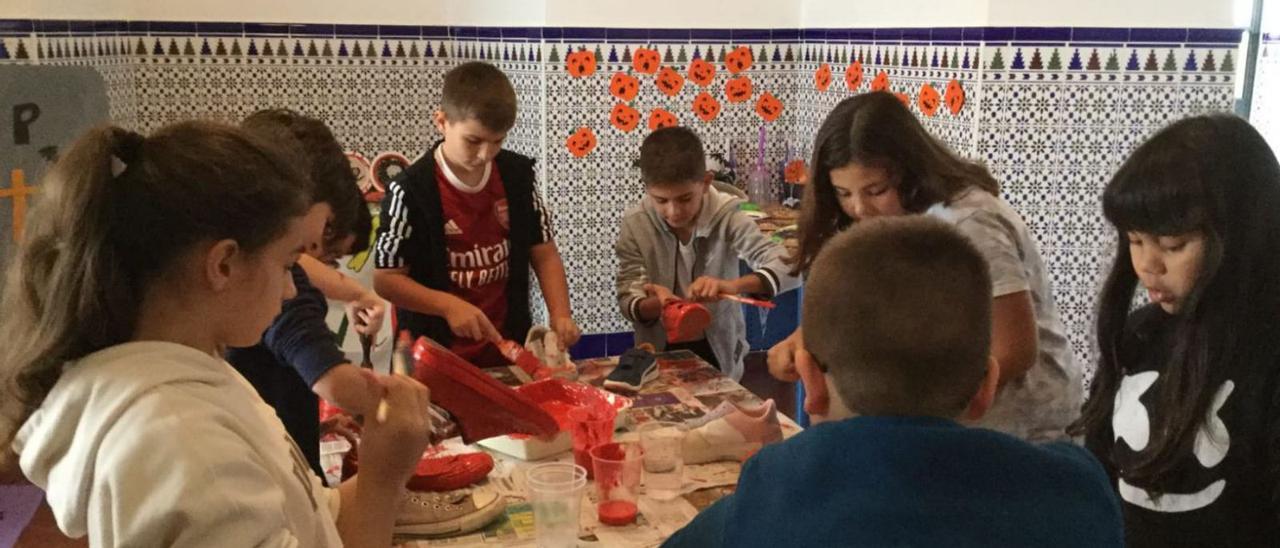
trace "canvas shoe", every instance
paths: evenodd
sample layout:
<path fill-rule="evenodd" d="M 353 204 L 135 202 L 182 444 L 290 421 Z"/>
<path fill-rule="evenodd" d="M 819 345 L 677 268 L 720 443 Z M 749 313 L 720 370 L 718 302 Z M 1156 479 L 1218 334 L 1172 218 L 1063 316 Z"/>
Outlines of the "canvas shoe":
<path fill-rule="evenodd" d="M 479 492 L 463 490 L 444 492 L 408 492 L 403 496 L 402 503 L 393 531 L 396 536 L 435 537 L 456 536 L 481 529 L 502 515 L 506 507 L 505 499 L 496 493 L 485 491 Z"/>
<path fill-rule="evenodd" d="M 782 432 L 774 400 L 770 399 L 753 408 L 738 407 L 729 402 L 724 402 L 710 414 L 720 416 L 688 431 L 684 438 L 683 449 L 685 464 L 699 464 L 723 460 L 743 461 L 766 444 L 782 441 Z"/>
<path fill-rule="evenodd" d="M 638 392 L 647 383 L 659 377 L 659 369 L 656 357 L 652 353 L 640 348 L 633 348 L 626 351 L 619 359 L 619 363 L 607 377 L 603 384 L 606 389 Z"/>
<path fill-rule="evenodd" d="M 428 338 L 422 336 L 413 346 L 414 377 L 430 388 L 433 402 L 448 410 L 459 426 L 464 443 L 470 444 L 482 439 L 514 433 L 520 433 L 538 436 L 553 436 L 560 430 L 554 418 L 528 397 L 507 386 Z"/>
<path fill-rule="evenodd" d="M 670 299 L 663 305 L 661 320 L 666 332 L 668 344 L 691 342 L 702 338 L 711 322 L 711 316 L 709 310 L 704 306 L 698 303 L 677 299 Z"/>
<path fill-rule="evenodd" d="M 494 466 L 494 460 L 489 454 L 481 452 L 425 457 L 418 463 L 414 475 L 407 481 L 407 487 L 414 491 L 448 491 L 461 489 L 480 482 L 485 479 Z"/>

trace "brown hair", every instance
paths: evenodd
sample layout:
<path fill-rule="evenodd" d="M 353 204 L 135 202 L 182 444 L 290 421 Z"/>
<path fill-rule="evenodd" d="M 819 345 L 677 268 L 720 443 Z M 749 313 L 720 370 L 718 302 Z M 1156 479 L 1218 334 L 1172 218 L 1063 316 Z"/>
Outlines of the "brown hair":
<path fill-rule="evenodd" d="M 451 122 L 457 123 L 476 118 L 487 130 L 497 132 L 509 131 L 515 123 L 517 104 L 515 92 L 507 76 L 495 66 L 484 62 L 472 61 L 457 66 L 444 75 L 441 108 Z"/>
<path fill-rule="evenodd" d="M 854 221 L 841 210 L 829 172 L 855 163 L 885 168 L 890 173 L 905 210 L 911 213 L 921 213 L 936 204 L 949 201 L 970 187 L 977 187 L 994 195 L 999 193 L 999 185 L 983 165 L 962 159 L 926 131 L 919 121 L 898 99 L 888 92 L 875 92 L 853 96 L 841 101 L 826 117 L 816 136 L 812 161 L 812 181 L 806 188 L 799 220 L 799 251 L 793 273 L 800 274 L 809 268 L 823 244 L 836 233 L 848 227 Z"/>
<path fill-rule="evenodd" d="M 366 208 L 349 161 L 341 146 L 329 128 L 320 120 L 289 109 L 265 109 L 253 113 L 241 123 L 241 127 L 263 139 L 272 141 L 282 150 L 296 156 L 302 169 L 309 174 L 313 188 L 312 199 L 314 204 L 328 204 L 333 214 L 333 221 L 327 226 L 323 245 L 327 249 L 357 230 L 359 208 Z M 356 234 L 357 241 L 367 233 Z"/>
<path fill-rule="evenodd" d="M 5 403 L 0 423 L 0 441 L 6 447 L 15 427 L 39 406 L 60 377 L 64 363 L 131 339 L 147 286 L 170 270 L 175 260 L 200 241 L 234 239 L 247 253 L 255 253 L 284 233 L 290 220 L 304 213 L 311 195 L 307 178 L 269 144 L 237 128 L 216 123 L 190 121 L 167 126 L 146 137 L 112 126 L 97 127 L 77 139 L 44 179 L 42 197 L 34 209 L 9 272 L 2 302 L 0 327 L 0 401 Z"/>
<path fill-rule="evenodd" d="M 978 389 L 986 372 L 991 334 L 991 283 L 986 262 L 971 242 L 949 225 L 925 216 L 873 219 L 833 237 L 814 261 L 807 280 L 802 313 L 804 345 L 834 381 L 834 388 L 853 412 L 868 415 L 925 415 L 953 418 L 962 412 Z"/>
<path fill-rule="evenodd" d="M 702 142 L 694 132 L 685 127 L 675 126 L 656 130 L 646 137 L 641 145 L 639 163 L 643 182 L 647 186 L 669 184 L 677 184 L 703 180 L 707 172 L 706 161 Z"/>

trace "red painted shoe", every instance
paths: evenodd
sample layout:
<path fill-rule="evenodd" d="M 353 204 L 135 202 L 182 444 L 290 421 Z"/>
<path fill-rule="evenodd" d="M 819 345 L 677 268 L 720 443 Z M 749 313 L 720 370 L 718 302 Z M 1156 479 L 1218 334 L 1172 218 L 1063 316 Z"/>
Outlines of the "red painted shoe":
<path fill-rule="evenodd" d="M 711 324 L 711 315 L 707 308 L 700 304 L 684 300 L 672 299 L 665 303 L 662 312 L 662 323 L 667 332 L 667 344 L 687 342 L 699 339 L 704 335 L 706 328 Z"/>
<path fill-rule="evenodd" d="M 554 418 L 528 397 L 503 384 L 445 348 L 425 337 L 420 337 L 413 347 L 414 377 L 430 388 L 433 402 L 448 410 L 460 427 L 463 441 L 469 444 L 479 440 L 502 435 L 517 433 L 539 436 L 553 436 L 560 430 Z"/>
<path fill-rule="evenodd" d="M 407 483 L 408 489 L 416 491 L 449 491 L 463 488 L 482 481 L 494 467 L 494 460 L 489 454 L 481 452 L 443 456 L 425 457 L 418 464 L 414 474 Z"/>

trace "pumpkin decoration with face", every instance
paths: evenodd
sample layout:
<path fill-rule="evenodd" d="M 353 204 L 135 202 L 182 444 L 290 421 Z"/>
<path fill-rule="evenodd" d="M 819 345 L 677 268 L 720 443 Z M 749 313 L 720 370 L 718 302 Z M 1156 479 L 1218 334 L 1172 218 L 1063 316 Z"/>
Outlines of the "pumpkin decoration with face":
<path fill-rule="evenodd" d="M 769 92 L 763 92 L 760 96 L 756 103 L 756 113 L 765 120 L 771 122 L 777 119 L 782 112 L 784 104 Z"/>
<path fill-rule="evenodd" d="M 784 170 L 784 179 L 787 183 L 796 184 L 805 184 L 808 178 L 807 173 L 807 167 L 805 161 L 801 159 L 796 159 L 788 163 Z"/>
<path fill-rule="evenodd" d="M 725 61 L 726 69 L 732 74 L 737 74 L 750 68 L 753 63 L 753 54 L 749 47 L 745 46 L 740 46 L 725 56 Z"/>
<path fill-rule="evenodd" d="M 731 103 L 738 103 L 747 101 L 753 96 L 753 88 L 751 80 L 746 76 L 741 76 L 729 80 L 725 85 L 725 93 L 727 100 Z"/>
<path fill-rule="evenodd" d="M 858 90 L 862 83 L 864 74 L 862 64 L 860 61 L 855 61 L 846 69 L 845 76 L 846 85 L 849 91 L 854 92 Z"/>
<path fill-rule="evenodd" d="M 716 73 L 716 69 L 714 65 L 702 59 L 694 59 L 690 65 L 688 72 L 688 79 L 699 86 L 706 87 L 711 84 Z"/>
<path fill-rule="evenodd" d="M 672 113 L 664 109 L 658 108 L 652 111 L 648 120 L 648 126 L 651 131 L 668 127 L 673 127 L 679 124 L 677 117 Z"/>
<path fill-rule="evenodd" d="M 614 127 L 623 132 L 629 132 L 635 129 L 638 125 L 640 118 L 640 113 L 635 109 L 624 103 L 619 102 L 612 109 L 610 116 L 610 122 Z"/>
<path fill-rule="evenodd" d="M 597 144 L 597 139 L 593 131 L 588 127 L 580 127 L 577 131 L 568 138 L 566 142 L 566 146 L 569 151 L 574 157 L 581 158 L 586 156 L 593 151 Z"/>
<path fill-rule="evenodd" d="M 828 89 L 832 81 L 832 74 L 830 66 L 828 63 L 823 63 L 816 71 L 814 76 L 817 89 L 824 92 Z"/>
<path fill-rule="evenodd" d="M 594 52 L 584 49 L 569 54 L 566 58 L 566 68 L 570 75 L 576 78 L 585 77 L 594 74 L 596 67 L 596 60 Z"/>
<path fill-rule="evenodd" d="M 659 72 L 655 79 L 655 83 L 661 92 L 668 96 L 674 96 L 678 94 L 683 87 L 685 82 L 684 78 L 680 73 L 669 67 L 663 67 Z"/>
<path fill-rule="evenodd" d="M 631 101 L 637 96 L 640 84 L 639 79 L 622 72 L 617 72 L 612 77 L 609 88 L 611 95 L 622 101 Z"/>
<path fill-rule="evenodd" d="M 904 107 L 910 109 L 911 103 L 909 96 L 905 93 L 899 92 L 893 92 L 894 97 L 898 99 L 902 103 Z"/>
<path fill-rule="evenodd" d="M 965 93 L 963 88 L 958 80 L 953 79 L 946 85 L 945 98 L 945 102 L 948 108 L 953 115 L 958 115 L 963 108 L 965 101 Z"/>
<path fill-rule="evenodd" d="M 887 73 L 881 70 L 873 80 L 870 87 L 871 91 L 875 92 L 878 91 L 886 91 L 889 87 L 889 79 Z"/>
<path fill-rule="evenodd" d="M 942 100 L 941 94 L 929 83 L 922 84 L 919 96 L 917 100 L 917 104 L 921 112 L 927 116 L 935 116 Z"/>
<path fill-rule="evenodd" d="M 709 122 L 716 118 L 720 112 L 722 107 L 721 103 L 705 90 L 694 99 L 692 107 L 695 114 L 699 119 L 705 122 Z"/>
<path fill-rule="evenodd" d="M 656 49 L 646 48 L 637 48 L 633 56 L 633 69 L 637 72 L 645 74 L 653 74 L 657 72 L 661 66 L 661 57 Z"/>

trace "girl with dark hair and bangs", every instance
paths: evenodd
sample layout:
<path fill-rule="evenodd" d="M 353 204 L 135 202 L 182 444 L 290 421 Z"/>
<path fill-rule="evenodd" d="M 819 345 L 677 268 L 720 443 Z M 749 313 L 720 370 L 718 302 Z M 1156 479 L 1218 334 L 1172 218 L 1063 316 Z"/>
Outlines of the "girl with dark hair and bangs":
<path fill-rule="evenodd" d="M 273 411 L 221 356 L 225 347 L 254 345 L 296 290 L 289 272 L 310 241 L 322 234 L 324 217 L 307 212 L 312 193 L 310 182 L 278 147 L 243 130 L 215 123 L 190 121 L 170 125 L 146 136 L 109 125 L 93 129 L 77 140 L 50 171 L 10 269 L 0 308 L 0 477 L 13 477 L 15 468 L 43 491 L 61 532 L 99 546 L 390 546 L 401 491 L 428 441 L 428 390 L 407 376 L 377 377 L 389 411 L 385 422 L 368 421 L 361 439 L 362 472 L 336 489 L 324 489 Z"/>
<path fill-rule="evenodd" d="M 1164 129 L 1140 146 L 1116 173 L 1103 194 L 1103 212 L 1119 236 L 1115 260 L 1101 296 L 1096 330 L 1101 357 L 1082 416 L 1072 427 L 1110 472 L 1123 502 L 1128 543 L 1135 546 L 1272 546 L 1280 537 L 1280 317 L 1280 164 L 1262 137 L 1246 121 L 1226 113 L 1187 118 Z M 1140 283 L 1150 302 L 1134 310 L 1135 293 Z"/>
<path fill-rule="evenodd" d="M 799 221 L 799 254 L 794 263 L 796 274 L 805 272 L 828 239 L 857 222 L 874 217 L 920 214 L 933 216 L 953 225 L 981 250 L 992 275 L 992 353 L 999 369 L 1000 392 L 992 409 L 976 424 L 1030 441 L 1047 441 L 1066 438 L 1065 428 L 1078 416 L 1082 393 L 1082 374 L 1072 352 L 1037 245 L 1021 216 L 999 197 L 999 185 L 984 166 L 960 157 L 932 135 L 898 99 L 885 91 L 852 96 L 839 103 L 826 117 L 815 138 L 810 184 L 806 188 Z M 800 340 L 800 330 L 769 351 L 769 367 L 774 376 L 787 381 L 805 380 L 804 387 L 820 386 L 819 379 L 803 379 L 806 371 L 794 369 L 794 356 Z M 808 413 L 821 416 L 825 394 L 809 392 L 805 397 Z M 853 291 L 872 291 L 876 288 L 849 288 Z"/>

